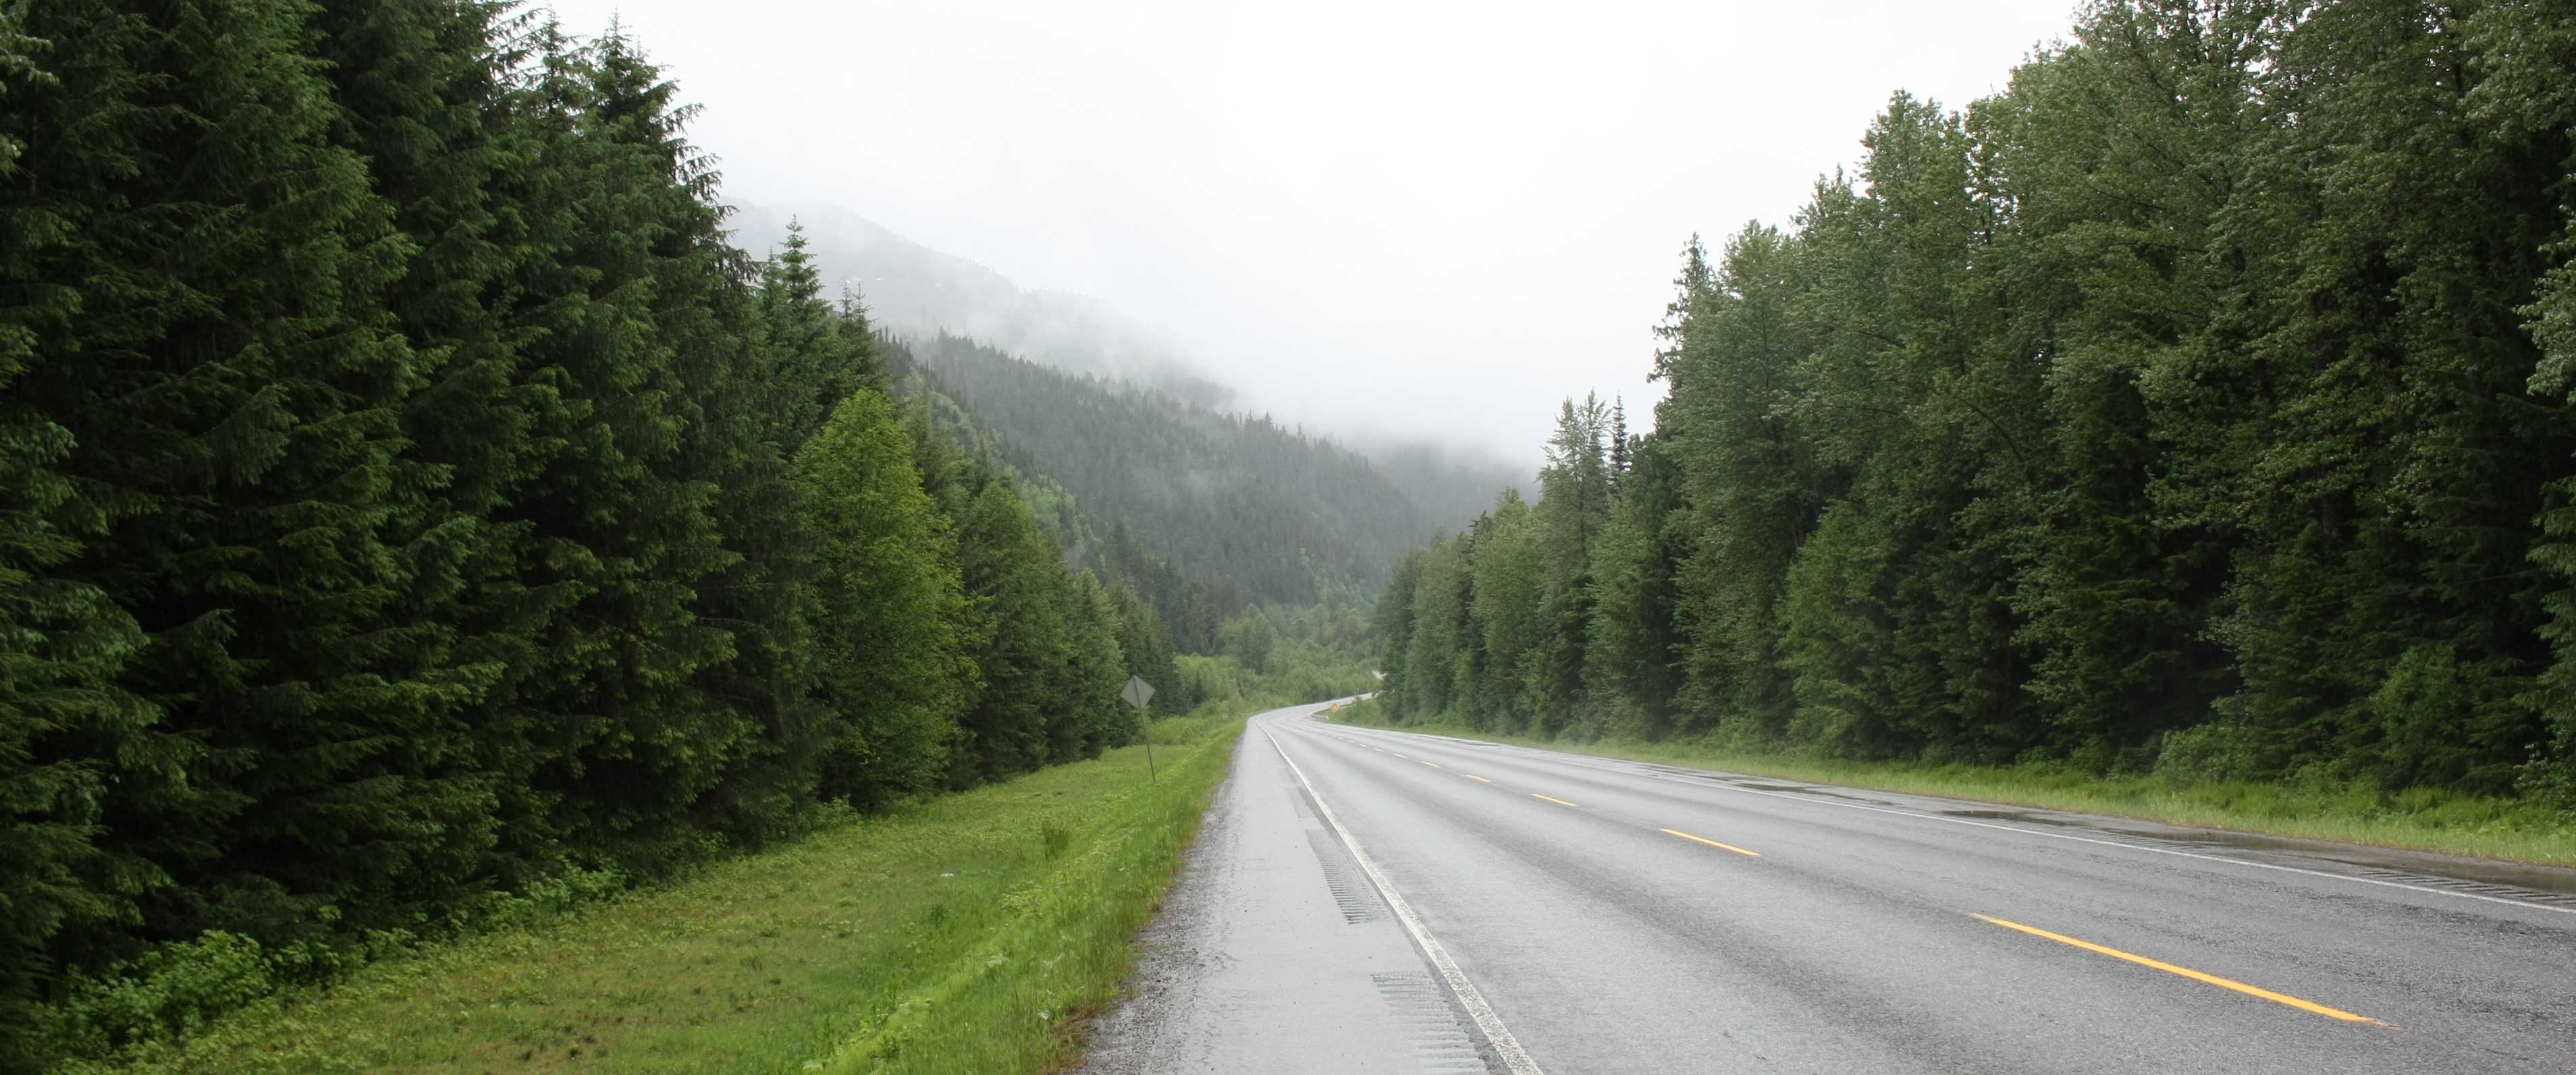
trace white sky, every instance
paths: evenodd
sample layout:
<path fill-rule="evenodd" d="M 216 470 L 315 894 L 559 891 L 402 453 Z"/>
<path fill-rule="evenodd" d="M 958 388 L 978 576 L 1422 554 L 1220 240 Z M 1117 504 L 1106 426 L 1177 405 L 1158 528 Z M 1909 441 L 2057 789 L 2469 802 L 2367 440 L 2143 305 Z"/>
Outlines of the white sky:
<path fill-rule="evenodd" d="M 1090 293 L 1173 333 L 1250 407 L 1360 440 L 1423 438 L 1532 461 L 1563 395 L 1624 394 L 1638 412 L 1660 392 L 1644 380 L 1681 245 L 1695 231 L 1716 243 L 1751 217 L 1779 223 L 1805 199 L 1816 176 L 1855 159 L 1862 128 L 1899 87 L 1956 106 L 2002 87 L 2012 65 L 2066 30 L 2074 0 L 1633 3 L 1165 2 L 555 0 L 568 30 L 590 33 L 617 17 L 704 110 L 691 136 L 720 159 L 733 202 L 837 202 L 923 244 L 986 264 L 1023 286 Z"/>

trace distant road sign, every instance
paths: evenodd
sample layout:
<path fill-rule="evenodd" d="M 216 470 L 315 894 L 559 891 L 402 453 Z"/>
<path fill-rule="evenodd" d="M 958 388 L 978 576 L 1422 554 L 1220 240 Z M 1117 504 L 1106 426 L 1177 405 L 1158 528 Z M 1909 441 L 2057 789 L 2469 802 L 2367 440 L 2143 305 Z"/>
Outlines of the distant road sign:
<path fill-rule="evenodd" d="M 1156 691 L 1153 686 L 1139 677 L 1132 676 L 1120 693 L 1120 697 L 1138 709 L 1145 709 Z"/>

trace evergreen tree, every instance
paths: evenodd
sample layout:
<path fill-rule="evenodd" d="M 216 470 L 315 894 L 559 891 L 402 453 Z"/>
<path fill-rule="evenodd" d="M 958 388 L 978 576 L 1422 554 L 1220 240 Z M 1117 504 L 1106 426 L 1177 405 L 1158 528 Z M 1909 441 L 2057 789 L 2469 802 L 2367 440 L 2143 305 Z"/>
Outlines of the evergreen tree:
<path fill-rule="evenodd" d="M 1447 718 L 1463 721 L 1470 715 L 1460 703 L 1477 663 L 1476 632 L 1469 617 L 1473 602 L 1469 571 L 1474 531 L 1441 541 L 1435 541 L 1420 559 L 1408 614 L 1400 621 L 1410 625 L 1410 632 L 1400 640 L 1389 636 L 1390 651 L 1404 653 L 1404 664 L 1387 670 L 1386 692 L 1395 713 L 1424 722 Z"/>
<path fill-rule="evenodd" d="M 1615 456 L 1608 526 L 1592 544 L 1583 691 L 1498 689 L 1564 682 L 1527 626 L 1532 555 L 1512 504 L 1400 569 L 1401 609 L 1380 609 L 1407 717 L 1545 730 L 1602 726 L 1646 736 L 1711 732 L 1749 745 L 1982 763 L 2048 757 L 2094 772 L 2160 769 L 2181 779 L 2315 776 L 2387 791 L 2414 786 L 2572 794 L 2571 586 L 2568 316 L 2569 33 L 2561 4 L 2217 1 L 2089 6 L 2068 41 L 2017 68 L 2008 90 L 1955 113 L 1901 94 L 1871 127 L 1860 172 L 1826 180 L 1787 230 L 1748 226 L 1714 266 L 1691 244 L 1656 363 L 1672 390 L 1633 458 Z M 1578 517 L 1587 493 L 1554 462 L 1536 518 Z M 1683 686 L 1669 696 L 1655 653 L 1679 645 Z M 1562 563 L 1563 526 L 1547 524 L 1537 563 Z"/>
<path fill-rule="evenodd" d="M 1778 604 L 1792 557 L 1814 526 L 1821 499 L 1843 483 L 1839 474 L 1823 466 L 1790 407 L 1797 364 L 1811 348 L 1806 327 L 1792 318 L 1799 274 L 1797 246 L 1770 228 L 1747 227 L 1724 250 L 1722 275 L 1708 266 L 1696 240 L 1687 251 L 1666 337 L 1675 341 L 1658 363 L 1672 389 L 1659 411 L 1658 434 L 1667 437 L 1685 514 L 1667 522 L 1690 536 L 1677 542 L 1685 557 L 1674 575 L 1677 628 L 1685 634 L 1686 707 L 1676 715 L 1681 730 L 1708 730 L 1721 725 L 1756 740 L 1784 733 L 1792 704 L 1790 681 L 1779 661 L 1781 631 Z"/>
<path fill-rule="evenodd" d="M 194 744 L 157 728 L 158 709 L 119 686 L 120 674 L 146 641 L 134 622 L 95 586 L 49 575 L 81 550 L 76 535 L 97 521 L 96 508 L 81 504 L 73 484 L 48 468 L 70 449 L 70 437 L 60 427 L 38 422 L 0 427 L 0 538 L 0 810 L 0 1011 L 0 1071 L 37 1067 L 41 1060 L 15 1029 L 33 1025 L 40 985 L 53 967 L 47 951 L 60 940 L 93 940 L 132 922 L 138 895 L 168 878 L 148 857 L 101 844 L 111 793 L 185 796 L 184 770 L 197 753 Z M 17 368 L 27 357 L 23 352 L 0 361 Z"/>
<path fill-rule="evenodd" d="M 2563 227 L 2566 133 L 2500 139 L 2486 116 L 2457 104 L 2476 92 L 2486 62 L 2461 10 L 2356 1 L 2317 11 L 2281 37 L 2262 74 L 2266 121 L 2254 169 L 2225 239 L 2269 254 L 2236 298 L 2262 317 L 2226 355 L 2229 380 L 2268 387 L 2272 405 L 2240 413 L 2229 434 L 2257 433 L 2256 450 L 2228 454 L 2209 491 L 2236 494 L 2245 535 L 2225 619 L 2245 688 L 2224 709 L 2261 770 L 2321 765 L 2397 787 L 2421 782 L 2504 792 L 2544 730 L 2524 699 L 2545 657 L 2534 613 L 2547 584 L 2527 572 L 2532 520 L 2545 508 L 2541 488 L 2569 472 L 2569 412 L 2530 406 L 2527 385 L 2541 358 L 2518 313 L 2556 260 L 2542 246 Z"/>
<path fill-rule="evenodd" d="M 2020 206 L 2007 285 L 2022 296 L 2022 331 L 2050 356 L 2047 396 L 2058 481 L 2041 492 L 2019 604 L 2030 618 L 2023 637 L 2041 653 L 2029 688 L 2049 710 L 2052 747 L 2097 768 L 2145 768 L 2165 733 L 2207 719 L 2209 700 L 2233 689 L 2229 656 L 2204 628 L 2225 585 L 2230 508 L 2158 503 L 2157 476 L 2189 466 L 2170 425 L 2157 422 L 2150 389 L 2184 385 L 2240 268 L 2212 245 L 2219 212 L 2247 172 L 2253 63 L 2270 45 L 2273 7 L 2259 4 L 2205 9 L 2106 6 L 2079 32 L 2082 47 L 2018 73 L 2011 91 L 1981 115 L 1998 148 L 2002 186 Z"/>
<path fill-rule="evenodd" d="M 1372 612 L 1372 632 L 1380 642 L 1377 665 L 1380 682 L 1378 693 L 1381 704 L 1401 717 L 1410 703 L 1410 654 L 1417 641 L 1416 608 L 1429 551 L 1417 547 L 1402 556 L 1391 570 L 1389 579 Z M 1445 543 L 1445 535 L 1434 535 L 1431 545 L 1435 548 Z"/>
<path fill-rule="evenodd" d="M 1588 624 L 1585 670 L 1593 700 L 1601 707 L 1600 730 L 1625 739 L 1660 740 L 1672 732 L 1682 685 L 1684 646 L 1677 580 L 1688 553 L 1689 520 L 1682 496 L 1680 475 L 1660 434 L 1630 439 L 1618 498 L 1593 554 L 1595 606 Z M 1392 639 L 1409 633 L 1406 623 L 1383 624 L 1380 633 Z"/>
<path fill-rule="evenodd" d="M 2576 21 L 2552 4 L 2489 4 L 2476 11 L 2466 26 L 2485 76 L 2468 94 L 2470 109 L 2491 123 L 2498 140 L 2532 146 L 2545 161 L 2554 150 L 2564 183 L 2576 182 L 2576 65 Z M 2537 676 L 2530 699 L 2547 725 L 2548 741 L 2527 766 L 2520 786 L 2576 805 L 2576 585 L 2576 554 L 2568 540 L 2576 535 L 2576 481 L 2562 476 L 2543 488 L 2546 506 L 2539 520 L 2543 532 L 2529 556 L 2546 581 L 2543 608 L 2548 618 L 2539 631 L 2553 652 L 2548 666 Z M 2567 236 L 2576 229 L 2576 208 L 2561 211 L 2559 238 L 2542 249 L 2559 260 L 2536 283 L 2532 302 L 2518 309 L 2541 354 L 2525 386 L 2544 407 L 2576 401 L 2576 262 Z"/>
<path fill-rule="evenodd" d="M 1142 679 L 1156 690 L 1148 712 L 1164 717 L 1184 713 L 1189 708 L 1173 658 L 1173 649 L 1158 614 L 1122 580 L 1114 580 L 1106 587 L 1105 597 L 1112 615 L 1112 632 L 1127 673 Z"/>
<path fill-rule="evenodd" d="M 1049 716 L 1050 763 L 1097 758 L 1107 749 L 1135 741 L 1145 718 L 1118 697 L 1130 674 L 1128 660 L 1118 641 L 1118 614 L 1108 591 L 1091 572 L 1076 570 L 1064 574 L 1062 589 L 1066 628 L 1065 649 L 1056 696 L 1058 709 Z"/>
<path fill-rule="evenodd" d="M 889 400 L 869 388 L 847 397 L 821 432 L 806 443 L 795 459 L 794 474 L 806 529 L 817 538 L 808 619 L 820 687 L 816 701 L 830 712 L 821 763 L 819 794 L 870 806 L 934 790 L 945 783 L 960 710 L 976 684 L 963 592 L 945 519 L 921 485 L 904 431 Z"/>
<path fill-rule="evenodd" d="M 969 600 L 983 686 L 960 721 L 965 731 L 951 779 L 954 785 L 967 786 L 1035 769 L 1049 760 L 1055 745 L 1048 726 L 1059 717 L 1067 643 L 1061 561 L 1010 484 L 986 459 L 964 459 L 956 463 L 943 491 L 956 526 L 964 590 Z"/>
<path fill-rule="evenodd" d="M 339 142 L 342 114 L 311 56 L 302 6 L 258 3 L 158 6 L 73 3 L 31 6 L 28 31 L 51 41 L 49 80 L 16 95 L 9 112 L 21 176 L 1 198 L 26 237 L 11 268 L 21 291 L 60 296 L 45 314 L 20 322 L 33 360 L 9 387 L 13 405 L 63 431 L 57 470 L 100 509 L 80 552 L 47 575 L 104 594 L 151 638 L 122 667 L 119 685 L 148 700 L 203 758 L 108 797 L 99 840 L 178 882 L 149 892 L 145 920 L 163 937 L 219 926 L 276 937 L 316 932 L 326 917 L 383 921 L 395 891 L 455 892 L 494 839 L 489 789 L 457 713 L 478 675 L 449 661 L 435 629 L 404 614 L 416 575 L 395 533 L 418 510 L 417 471 L 402 460 L 401 412 L 422 366 L 381 301 L 416 249 L 371 187 L 365 158 Z M 95 934 L 68 941 L 61 955 L 84 964 L 132 952 L 123 939 Z"/>
<path fill-rule="evenodd" d="M 1534 513 L 1545 573 L 1539 616 L 1548 635 L 1538 651 L 1528 654 L 1524 705 L 1542 734 L 1555 734 L 1583 704 L 1587 637 L 1595 611 L 1594 546 L 1609 520 L 1615 473 L 1606 448 L 1625 433 L 1613 427 L 1612 411 L 1590 395 L 1581 405 L 1565 400 L 1540 476 L 1541 496 Z"/>
<path fill-rule="evenodd" d="M 1174 679 L 1156 612 L 1063 559 L 1099 548 L 1090 519 L 1042 473 L 1012 474 L 901 428 L 863 309 L 825 301 L 800 235 L 763 263 L 726 244 L 711 171 L 685 140 L 671 84 L 622 36 L 579 42 L 550 23 L 471 0 L 42 1 L 0 12 L 0 589 L 0 1071 L 32 1071 L 177 1029 L 159 1012 L 109 1027 L 50 1006 L 73 982 L 111 980 L 159 945 L 222 930 L 295 951 L 309 974 L 348 964 L 370 931 L 457 922 L 487 896 L 587 865 L 646 873 L 780 830 L 821 795 L 871 804 L 1097 753 L 1128 740 L 1136 719 L 1114 700 L 1128 673 Z M 1207 635 L 1238 600 L 1131 539 L 1116 570 L 1156 581 Z"/>
<path fill-rule="evenodd" d="M 1544 616 L 1547 587 L 1545 549 L 1530 506 L 1513 490 L 1507 490 L 1492 512 L 1474 523 L 1465 579 L 1470 597 L 1465 620 L 1476 645 L 1460 672 L 1457 701 L 1476 727 L 1515 733 L 1534 731 L 1533 683 L 1543 671 L 1554 625 Z"/>

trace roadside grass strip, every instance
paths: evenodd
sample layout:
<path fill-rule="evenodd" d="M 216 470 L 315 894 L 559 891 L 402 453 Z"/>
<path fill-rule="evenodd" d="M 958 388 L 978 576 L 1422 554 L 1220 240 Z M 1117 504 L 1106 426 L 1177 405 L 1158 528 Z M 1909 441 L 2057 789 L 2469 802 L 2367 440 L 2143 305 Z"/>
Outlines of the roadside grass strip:
<path fill-rule="evenodd" d="M 2284 994 L 2026 925 L 1981 914 L 1972 914 L 1974 918 L 2002 927 L 2260 998 L 2301 1010 L 2339 1020 L 2395 1028 L 2393 1024 Z"/>
<path fill-rule="evenodd" d="M 358 1071 L 493 1075 L 554 1071 L 807 1073 L 1028 1073 L 1057 1070 L 1079 1056 L 1086 1017 L 1112 1003 L 1136 956 L 1132 938 L 1152 913 L 1223 772 L 1243 722 L 1181 719 L 1156 723 L 1162 780 L 1150 783 L 1141 746 L 830 827 L 774 850 L 716 864 L 694 877 L 531 927 L 423 952 L 366 969 L 331 990 L 269 1003 L 207 1028 L 180 1046 L 97 1072 L 311 1073 Z"/>
<path fill-rule="evenodd" d="M 1137 800 L 1105 825 L 1086 851 L 1047 876 L 1012 887 L 1003 900 L 1007 921 L 938 980 L 890 1005 L 874 1005 L 822 1063 L 804 1066 L 831 1075 L 913 1072 L 1027 1072 L 1054 1070 L 1080 1054 L 1079 1022 L 1110 1004 L 1137 957 L 1131 940 L 1151 916 L 1220 779 L 1243 724 L 1238 721 L 1175 768 L 1174 780 L 1127 791 Z"/>

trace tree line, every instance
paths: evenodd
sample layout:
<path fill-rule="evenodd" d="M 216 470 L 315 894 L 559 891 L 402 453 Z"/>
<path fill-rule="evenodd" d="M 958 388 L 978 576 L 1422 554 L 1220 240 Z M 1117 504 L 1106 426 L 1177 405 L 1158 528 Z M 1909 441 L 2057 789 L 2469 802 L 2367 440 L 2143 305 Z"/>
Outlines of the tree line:
<path fill-rule="evenodd" d="M 934 477 L 970 462 L 975 473 L 988 474 L 1015 493 L 1041 535 L 1078 577 L 1106 579 L 1099 596 L 1115 611 L 1111 623 L 1127 668 L 1156 688 L 1148 712 L 1157 717 L 1182 715 L 1203 700 L 1176 671 L 1176 655 L 1216 652 L 1227 610 L 1245 607 L 1230 584 L 1182 572 L 1141 540 L 1123 520 L 1103 520 L 1035 462 L 1033 455 L 996 431 L 979 414 L 957 403 L 944 380 L 920 362 L 907 342 L 881 333 L 878 338 L 894 397 L 905 406 L 905 422 L 921 442 L 915 454 L 923 473 Z"/>
<path fill-rule="evenodd" d="M 0 1070 L 28 1070 L 189 1025 L 203 995 L 145 990 L 90 1004 L 184 945 L 220 937 L 286 971 L 317 975 L 371 946 L 458 928 L 495 898 L 606 871 L 643 876 L 796 829 L 821 802 L 868 807 L 1100 753 L 1138 728 L 1114 693 L 1131 672 L 1174 680 L 1159 622 L 1124 586 L 1069 567 L 1004 466 L 889 394 L 884 353 L 856 302 L 826 298 L 799 240 L 764 261 L 729 246 L 711 164 L 687 144 L 670 82 L 625 38 L 572 39 L 548 21 L 476 0 L 28 0 L 0 7 L 0 766 Z"/>
<path fill-rule="evenodd" d="M 1064 373 L 994 351 L 968 338 L 944 336 L 925 342 L 883 336 L 895 394 L 916 404 L 922 421 L 947 431 L 962 449 L 980 451 L 1016 483 L 1040 523 L 1072 562 L 1111 578 L 1153 612 L 1171 646 L 1180 653 L 1209 654 L 1222 649 L 1221 628 L 1227 618 L 1247 605 L 1234 578 L 1208 570 L 1185 568 L 1165 556 L 1166 542 L 1149 540 L 1127 515 L 1117 514 L 1115 499 L 1106 510 L 1063 485 L 1059 472 L 1093 473 L 1115 469 L 1113 461 L 1092 457 L 1116 436 L 1062 435 L 1048 439 L 1052 452 L 1040 452 L 994 425 L 992 414 L 958 399 L 955 356 L 962 354 L 999 366 L 1009 382 L 1062 400 L 1110 392 L 1091 378 Z M 925 348 L 951 357 L 936 367 L 920 358 Z M 1100 417 L 1100 408 L 1075 408 L 1080 413 Z"/>
<path fill-rule="evenodd" d="M 2166 771 L 2188 779 L 2320 779 L 2376 788 L 2576 796 L 2576 270 L 2568 267 L 2576 168 L 2576 7 L 2563 2 L 2103 0 L 1992 96 L 1955 111 L 1899 93 L 1867 131 L 1857 172 L 1824 178 L 1787 227 L 1747 225 L 1712 258 L 1690 243 L 1655 368 L 1670 390 L 1642 436 L 1595 400 L 1565 406 L 1534 504 L 1510 494 L 1470 528 L 1402 560 L 1378 609 L 1390 703 L 1407 718 L 1545 735 L 1711 738 L 1741 747 L 1988 764 L 2040 760 L 2101 772 Z"/>
<path fill-rule="evenodd" d="M 1045 462 L 1044 470 L 1101 516 L 1117 520 L 1195 583 L 1235 590 L 1250 601 L 1304 605 L 1321 602 L 1333 584 L 1381 578 L 1396 558 L 1436 527 L 1435 521 L 1363 455 L 1261 416 L 1228 414 L 1159 391 L 1049 368 L 960 337 L 944 335 L 914 343 L 913 352 L 966 409 L 992 424 L 1012 450 Z M 1204 612 L 1193 626 L 1193 652 L 1208 652 Z M 1176 591 L 1163 611 L 1177 619 L 1193 598 Z M 1234 616 L 1242 600 L 1233 600 L 1217 617 Z"/>

